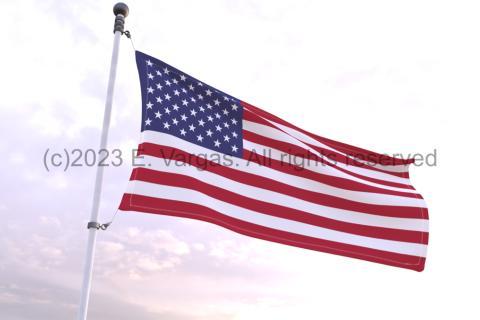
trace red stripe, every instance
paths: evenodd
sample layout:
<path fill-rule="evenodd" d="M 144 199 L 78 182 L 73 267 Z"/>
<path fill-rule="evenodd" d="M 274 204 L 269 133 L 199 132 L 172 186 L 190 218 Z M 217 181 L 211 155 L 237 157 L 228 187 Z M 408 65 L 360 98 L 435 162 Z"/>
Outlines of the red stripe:
<path fill-rule="evenodd" d="M 178 149 L 164 146 L 153 145 L 148 143 L 144 143 L 140 147 L 139 155 L 146 155 L 166 159 L 165 161 L 179 161 L 187 163 L 200 169 L 208 171 L 238 182 L 264 189 L 266 189 L 288 195 L 314 203 L 331 207 L 354 211 L 391 217 L 412 218 L 424 218 L 422 209 L 415 207 L 380 205 L 363 203 L 299 188 L 268 178 L 223 166 L 211 161 L 201 158 Z"/>
<path fill-rule="evenodd" d="M 330 186 L 353 191 L 366 192 L 393 195 L 414 198 L 422 198 L 419 194 L 396 191 L 368 185 L 362 183 L 339 177 L 330 176 L 307 170 L 299 170 L 298 168 L 264 156 L 260 154 L 244 150 L 243 159 L 249 162 L 264 166 L 274 170 L 282 172 L 287 174 L 304 178 L 325 184 Z M 164 146 L 155 144 L 148 142 L 143 142 L 139 147 L 138 155 L 142 154 L 141 149 L 153 148 L 151 154 L 152 156 L 161 157 L 160 150 L 171 148 L 168 146 Z"/>
<path fill-rule="evenodd" d="M 328 166 L 355 177 L 368 181 L 383 185 L 399 188 L 413 189 L 413 187 L 407 184 L 403 184 L 382 180 L 361 175 L 336 166 L 331 164 L 314 154 L 296 145 L 272 139 L 244 130 L 243 131 L 243 137 L 244 139 L 261 145 L 279 150 L 286 154 L 290 154 L 296 157 L 310 160 L 310 164 L 315 161 L 319 163 L 319 166 Z M 297 167 L 302 170 L 309 170 L 308 167 Z"/>
<path fill-rule="evenodd" d="M 277 204 L 270 203 L 250 198 L 203 182 L 195 178 L 179 174 L 163 172 L 142 168 L 137 168 L 132 171 L 131 180 L 142 181 L 157 184 L 195 190 L 216 199 L 244 208 L 257 212 L 273 216 L 296 221 L 317 226 L 344 232 L 354 234 L 375 238 L 407 242 L 428 244 L 428 233 L 422 232 L 368 226 L 340 221 L 323 217 Z"/>
<path fill-rule="evenodd" d="M 299 170 L 299 168 L 292 165 L 287 165 L 281 162 L 262 155 L 258 153 L 251 152 L 245 149 L 243 157 L 247 161 L 259 164 L 284 173 L 301 177 L 326 184 L 335 187 L 353 191 L 370 192 L 374 193 L 394 195 L 413 198 L 422 198 L 419 194 L 396 191 L 368 185 L 355 181 L 339 177 L 331 176 L 308 170 Z"/>
<path fill-rule="evenodd" d="M 403 165 L 413 163 L 415 159 L 403 159 L 391 157 L 386 155 L 377 153 L 372 151 L 357 147 L 333 140 L 322 137 L 314 134 L 295 126 L 292 124 L 282 119 L 259 108 L 242 101 L 241 104 L 245 109 L 252 111 L 260 116 L 299 131 L 329 146 L 349 155 L 354 156 L 360 155 L 363 157 L 371 156 L 372 161 L 384 165 Z"/>
<path fill-rule="evenodd" d="M 361 162 L 356 159 L 348 158 L 344 154 L 317 146 L 304 141 L 300 141 L 318 152 L 325 157 L 330 159 L 335 162 L 343 163 L 349 166 L 351 166 L 370 170 L 380 172 L 394 176 L 405 178 L 409 178 L 409 174 L 408 171 L 402 172 L 394 172 L 386 170 L 370 165 L 369 163 L 375 163 L 375 161 L 368 159 L 359 159 L 367 162 Z M 282 132 L 285 134 L 289 135 L 288 133 L 277 127 L 272 123 L 259 116 L 251 111 L 245 110 L 243 118 L 245 120 L 267 126 L 273 128 Z"/>
<path fill-rule="evenodd" d="M 345 256 L 380 263 L 413 270 L 420 271 L 424 270 L 425 259 L 420 257 L 406 255 L 368 248 L 330 241 L 315 238 L 291 233 L 261 226 L 227 216 L 211 209 L 200 205 L 179 201 L 175 201 L 129 194 L 125 194 L 122 199 L 119 209 L 125 211 L 135 211 L 189 218 L 209 222 L 242 234 L 260 239 L 313 250 Z"/>

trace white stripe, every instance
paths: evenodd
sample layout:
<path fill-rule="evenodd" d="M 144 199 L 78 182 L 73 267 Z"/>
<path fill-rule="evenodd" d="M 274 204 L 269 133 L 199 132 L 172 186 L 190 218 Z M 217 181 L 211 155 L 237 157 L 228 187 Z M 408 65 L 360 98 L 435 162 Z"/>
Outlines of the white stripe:
<path fill-rule="evenodd" d="M 158 171 L 184 175 L 243 196 L 258 200 L 299 210 L 315 215 L 346 222 L 370 226 L 396 229 L 418 231 L 428 231 L 428 220 L 407 218 L 389 217 L 324 206 L 284 194 L 238 182 L 221 176 L 209 171 L 200 170 L 196 167 L 188 165 L 174 165 L 173 162 L 169 163 L 164 159 L 150 156 L 145 156 L 143 160 L 148 164 L 147 168 Z"/>
<path fill-rule="evenodd" d="M 316 238 L 374 249 L 422 257 L 426 256 L 426 245 L 420 244 L 397 241 L 373 238 L 332 230 L 304 223 L 263 214 L 237 206 L 231 204 L 208 196 L 200 192 L 189 189 L 160 185 L 139 181 L 135 181 L 134 183 L 130 183 L 127 192 L 133 194 L 198 204 L 210 208 L 227 216 L 258 225 L 274 229 Z"/>
<path fill-rule="evenodd" d="M 274 125 L 287 133 L 293 137 L 304 142 L 332 151 L 336 152 L 350 158 L 350 159 L 354 159 L 367 165 L 372 166 L 368 161 L 363 161 L 359 159 L 353 157 L 329 146 L 324 144 L 317 140 L 299 131 L 284 125 L 278 123 L 263 117 L 252 110 L 248 110 L 251 112 Z M 378 168 L 386 171 L 397 172 L 408 172 L 408 165 L 387 165 L 375 164 L 374 166 Z"/>
<path fill-rule="evenodd" d="M 341 168 L 353 173 L 364 176 L 381 180 L 403 184 L 410 184 L 409 179 L 377 171 L 346 164 L 341 162 L 332 160 L 322 154 L 299 140 L 284 132 L 266 125 L 260 124 L 254 122 L 243 120 L 243 129 L 278 141 L 293 144 L 308 151 L 331 164 L 333 167 L 326 165 L 322 165 L 322 171 L 326 169 L 339 171 L 336 167 Z M 373 167 L 370 165 L 364 165 L 367 167 Z"/>
<path fill-rule="evenodd" d="M 342 178 L 360 183 L 366 185 L 389 190 L 411 193 L 417 193 L 416 191 L 411 189 L 388 186 L 383 184 L 373 182 L 359 178 L 326 165 L 316 165 L 315 163 L 308 165 L 308 159 L 307 164 L 300 167 L 300 170 L 307 170 L 313 172 L 330 176 Z M 295 158 L 288 160 L 288 154 L 282 151 L 244 139 L 244 149 L 260 155 L 266 155 L 275 160 L 282 162 L 287 166 L 289 160 L 293 164 L 300 159 L 295 160 Z"/>
<path fill-rule="evenodd" d="M 285 173 L 251 161 L 242 159 L 235 157 L 228 157 L 233 162 L 224 164 L 229 168 L 272 179 L 296 187 L 306 190 L 344 198 L 350 200 L 364 203 L 382 205 L 408 206 L 417 207 L 426 207 L 425 201 L 420 198 L 415 198 L 369 192 L 355 191 L 335 187 L 310 179 Z M 188 153 L 198 155 L 208 159 L 216 159 L 219 153 L 209 149 L 205 148 L 168 134 L 152 131 L 144 131 L 140 141 L 151 142 L 155 144 L 168 146 L 182 150 Z M 406 189 L 402 189 L 390 187 L 396 191 L 401 191 L 408 190 L 411 194 L 416 190 Z M 167 154 L 164 156 L 168 157 L 171 155 Z"/>
<path fill-rule="evenodd" d="M 213 155 L 219 156 L 219 153 L 214 151 L 197 145 L 169 134 L 146 130 L 142 133 L 141 142 L 151 142 L 155 144 L 163 145 L 184 150 L 189 153 L 198 155 L 203 154 L 210 156 Z M 248 168 L 249 172 L 270 178 L 276 180 L 280 177 L 286 181 L 294 178 L 299 181 L 309 180 L 309 183 L 315 182 L 316 186 L 313 190 L 325 188 L 345 193 L 345 189 L 336 188 L 316 181 L 289 174 L 263 166 L 252 161 L 241 159 L 233 156 L 228 158 L 233 161 L 231 168 Z M 335 170 L 332 174 L 336 173 L 335 177 L 340 177 L 366 185 L 376 187 L 381 189 L 401 192 L 414 194 L 418 194 L 416 190 L 404 188 L 394 187 L 363 180 L 343 173 Z M 417 199 L 412 199 L 418 203 L 412 206 L 427 207 L 419 195 Z M 244 148 L 253 148 L 253 143 L 244 140 Z M 300 188 L 305 184 L 305 182 L 297 184 L 291 182 L 291 184 Z M 258 152 L 268 147 L 256 145 Z M 386 195 L 367 192 L 361 192 L 364 194 L 369 194 L 385 196 Z M 281 153 L 281 151 L 269 148 L 269 151 Z M 359 197 L 359 199 L 363 199 L 365 197 Z M 360 200 L 355 201 L 366 202 Z M 279 155 L 277 157 L 281 159 Z M 388 205 L 388 202 L 384 204 Z"/>

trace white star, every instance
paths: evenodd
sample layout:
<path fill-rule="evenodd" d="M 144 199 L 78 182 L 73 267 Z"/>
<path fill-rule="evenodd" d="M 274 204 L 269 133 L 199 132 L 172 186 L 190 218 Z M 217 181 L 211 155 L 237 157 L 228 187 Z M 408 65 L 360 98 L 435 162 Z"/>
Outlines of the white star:
<path fill-rule="evenodd" d="M 187 106 L 188 105 L 188 101 L 185 99 L 183 100 L 182 101 L 182 105 Z"/>
<path fill-rule="evenodd" d="M 180 93 L 176 88 L 174 91 L 174 95 L 179 96 L 180 94 Z"/>
<path fill-rule="evenodd" d="M 198 122 L 200 126 L 204 126 L 205 122 L 204 123 L 203 119 L 200 119 Z"/>
<path fill-rule="evenodd" d="M 184 88 L 181 89 L 183 93 L 187 93 L 187 90 Z"/>
<path fill-rule="evenodd" d="M 215 117 L 218 119 L 220 119 L 220 117 L 221 117 L 219 113 L 215 113 Z"/>
<path fill-rule="evenodd" d="M 193 85 L 190 84 L 189 87 L 189 89 L 193 91 L 194 89 Z"/>
<path fill-rule="evenodd" d="M 172 119 L 173 124 L 177 125 L 178 123 L 177 119 L 175 118 Z"/>
<path fill-rule="evenodd" d="M 197 97 L 201 100 L 203 100 L 203 96 L 200 94 L 198 94 Z"/>
<path fill-rule="evenodd" d="M 224 122 L 224 127 L 229 128 L 229 124 L 226 122 Z"/>
<path fill-rule="evenodd" d="M 212 92 L 211 90 L 207 89 L 206 91 L 206 95 L 209 96 L 211 96 Z"/>
<path fill-rule="evenodd" d="M 230 138 L 228 135 L 225 135 L 224 137 L 224 141 L 225 141 L 229 142 Z"/>
<path fill-rule="evenodd" d="M 174 84 L 178 84 L 178 80 L 175 78 L 172 80 Z"/>
<path fill-rule="evenodd" d="M 223 112 L 224 115 L 228 115 L 229 113 L 227 109 L 224 109 Z"/>
<path fill-rule="evenodd" d="M 199 109 L 201 112 L 205 112 L 205 111 L 204 107 L 200 106 Z"/>
<path fill-rule="evenodd" d="M 155 113 L 155 117 L 157 118 L 161 118 L 162 114 L 158 111 Z"/>
<path fill-rule="evenodd" d="M 166 95 L 165 93 L 165 98 L 166 100 L 170 100 L 171 98 L 171 96 L 167 93 Z"/>
<path fill-rule="evenodd" d="M 179 108 L 177 104 L 175 104 L 172 106 L 175 111 L 178 111 Z"/>
<path fill-rule="evenodd" d="M 157 89 L 161 90 L 163 87 L 160 83 L 158 83 L 156 84 L 157 88 Z"/>
<path fill-rule="evenodd" d="M 165 129 L 166 127 L 167 131 L 170 127 L 170 126 L 167 121 L 166 123 L 165 121 L 164 126 Z"/>
<path fill-rule="evenodd" d="M 239 107 L 235 104 L 233 104 L 231 105 L 232 109 L 232 110 L 236 111 L 238 108 Z"/>
<path fill-rule="evenodd" d="M 190 98 L 192 102 L 196 102 L 196 99 L 192 97 Z"/>
<path fill-rule="evenodd" d="M 186 76 L 184 75 L 180 75 L 180 78 L 182 81 L 186 81 Z"/>
<path fill-rule="evenodd" d="M 147 126 L 151 125 L 151 121 L 148 117 L 146 121 L 145 119 L 145 123 Z"/>
<path fill-rule="evenodd" d="M 150 102 L 149 102 L 146 104 L 147 108 L 148 109 L 152 109 L 153 104 Z"/>
<path fill-rule="evenodd" d="M 170 71 L 170 69 L 169 71 L 167 67 L 166 67 L 163 69 L 164 73 L 168 75 Z"/>
<path fill-rule="evenodd" d="M 193 108 L 190 112 L 192 116 L 196 116 L 197 113 Z"/>
<path fill-rule="evenodd" d="M 148 66 L 152 66 L 154 64 L 149 60 L 146 61 L 146 62 Z"/>
<path fill-rule="evenodd" d="M 233 118 L 231 120 L 232 124 L 236 125 L 237 124 L 237 120 Z"/>
<path fill-rule="evenodd" d="M 152 87 L 148 87 L 147 89 L 148 93 L 153 93 L 154 91 L 154 89 Z"/>
<path fill-rule="evenodd" d="M 220 105 L 220 101 L 217 99 L 215 99 L 214 102 L 215 105 Z"/>
<path fill-rule="evenodd" d="M 181 135 L 185 136 L 186 135 L 186 131 L 183 129 L 181 129 L 180 132 Z"/>
<path fill-rule="evenodd" d="M 189 127 L 190 132 L 191 131 L 194 131 L 196 128 L 192 123 Z"/>
<path fill-rule="evenodd" d="M 165 80 L 165 83 L 167 86 L 171 86 L 171 82 L 169 80 Z"/>
<path fill-rule="evenodd" d="M 184 114 L 182 116 L 181 114 L 181 119 L 184 121 L 186 121 L 188 117 Z"/>
<path fill-rule="evenodd" d="M 214 141 L 215 147 L 220 147 L 220 143 L 221 144 L 219 140 L 218 142 L 218 139 Z"/>
<path fill-rule="evenodd" d="M 216 125 L 216 130 L 220 132 L 222 129 L 219 125 Z"/>
<path fill-rule="evenodd" d="M 237 149 L 236 145 L 234 145 L 230 148 L 232 148 L 232 152 L 237 152 L 238 148 Z"/>
<path fill-rule="evenodd" d="M 207 116 L 208 121 L 213 122 L 213 117 L 209 115 L 208 118 Z"/>
<path fill-rule="evenodd" d="M 224 100 L 227 101 L 231 100 L 226 96 L 224 96 Z"/>
<path fill-rule="evenodd" d="M 203 83 L 199 82 L 196 84 L 201 87 L 203 86 Z"/>
<path fill-rule="evenodd" d="M 211 137 L 213 133 L 209 128 L 206 132 L 207 136 Z"/>
<path fill-rule="evenodd" d="M 237 138 L 237 136 L 238 136 L 236 132 L 233 131 L 232 134 L 233 137 Z"/>
<path fill-rule="evenodd" d="M 202 135 L 198 135 L 197 137 L 197 141 L 203 142 L 203 139 Z"/>
<path fill-rule="evenodd" d="M 156 99 L 158 103 L 162 103 L 163 101 L 161 97 L 156 97 Z"/>
<path fill-rule="evenodd" d="M 210 109 L 212 109 L 212 106 L 209 104 L 207 104 L 207 108 Z"/>
<path fill-rule="evenodd" d="M 153 79 L 155 77 L 150 73 L 148 73 L 148 77 L 149 79 Z"/>
<path fill-rule="evenodd" d="M 165 113 L 170 114 L 171 112 L 168 107 L 163 109 L 165 110 Z"/>
<path fill-rule="evenodd" d="M 157 70 L 156 73 L 158 76 L 162 76 L 161 72 Z"/>

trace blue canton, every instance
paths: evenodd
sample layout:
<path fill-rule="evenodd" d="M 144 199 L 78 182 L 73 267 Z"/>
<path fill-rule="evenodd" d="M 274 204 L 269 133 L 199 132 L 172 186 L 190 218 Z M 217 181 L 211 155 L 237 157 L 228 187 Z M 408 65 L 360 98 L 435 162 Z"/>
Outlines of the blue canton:
<path fill-rule="evenodd" d="M 242 122 L 243 109 L 239 100 L 216 89 L 184 73 L 157 59 L 137 51 L 136 56 L 141 85 L 143 107 L 142 112 L 142 131 L 151 130 L 169 134 L 203 147 L 233 156 L 242 157 L 243 151 Z"/>

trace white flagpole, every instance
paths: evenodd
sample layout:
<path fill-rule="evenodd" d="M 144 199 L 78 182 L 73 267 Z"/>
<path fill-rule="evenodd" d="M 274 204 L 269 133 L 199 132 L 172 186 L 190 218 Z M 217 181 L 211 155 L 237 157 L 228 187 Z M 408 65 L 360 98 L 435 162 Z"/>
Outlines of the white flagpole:
<path fill-rule="evenodd" d="M 102 185 L 104 166 L 97 166 L 94 193 L 90 221 L 87 226 L 89 232 L 87 246 L 82 287 L 81 292 L 81 296 L 78 315 L 78 320 L 86 320 L 90 293 L 96 240 L 97 232 L 101 226 L 98 222 L 99 206 L 102 189 Z M 112 8 L 115 16 L 114 33 L 114 39 L 110 70 L 106 100 L 101 138 L 100 143 L 100 150 L 105 149 L 107 145 L 107 141 L 111 115 L 112 104 L 118 59 L 120 38 L 124 31 L 124 25 L 125 19 L 128 15 L 129 9 L 127 5 L 123 3 L 118 3 Z"/>

